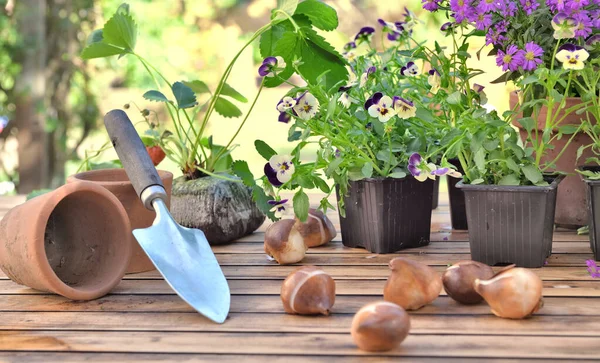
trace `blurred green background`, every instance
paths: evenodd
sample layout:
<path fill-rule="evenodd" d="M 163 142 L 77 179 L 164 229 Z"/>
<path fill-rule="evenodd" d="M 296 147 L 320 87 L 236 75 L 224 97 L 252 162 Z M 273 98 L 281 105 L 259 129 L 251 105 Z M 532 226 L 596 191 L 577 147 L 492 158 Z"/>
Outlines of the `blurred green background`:
<path fill-rule="evenodd" d="M 108 139 L 102 127 L 102 114 L 131 103 L 128 113 L 133 122 L 143 120 L 136 107 L 156 111 L 160 123 L 166 123 L 168 118 L 160 104 L 148 102 L 141 97 L 144 92 L 153 88 L 153 82 L 134 58 L 83 61 L 78 55 L 92 29 L 100 28 L 123 0 L 0 0 L 0 145 L 0 194 L 27 193 L 35 189 L 57 187 L 80 166 L 87 152 L 100 149 Z M 230 60 L 253 32 L 268 22 L 271 10 L 276 6 L 276 0 L 129 0 L 129 4 L 138 24 L 139 33 L 136 51 L 150 61 L 172 81 L 201 79 L 214 88 Z M 437 29 L 446 21 L 443 13 L 433 15 L 421 9 L 420 1 L 333 0 L 326 2 L 337 10 L 340 24 L 338 30 L 323 34 L 339 51 L 362 26 L 372 26 L 379 30 L 378 17 L 392 22 L 401 20 L 405 6 L 415 12 L 422 22 L 415 30 L 415 37 L 420 40 L 448 42 Z M 253 141 L 260 137 L 282 154 L 295 146 L 287 142 L 287 125 L 277 122 L 276 104 L 287 89 L 281 87 L 264 91 L 240 136 L 233 157 L 247 160 L 254 171 L 259 173 L 265 161 L 254 151 Z M 238 61 L 228 82 L 251 100 L 258 90 L 257 66 L 260 62 L 257 41 L 251 50 L 247 50 Z M 490 85 L 501 73 L 490 56 L 478 60 L 473 56 L 472 64 L 488 72 L 475 81 L 485 86 L 490 104 L 501 111 L 507 109 L 509 85 Z M 215 143 L 226 143 L 241 119 L 227 119 L 215 114 L 211 119 L 209 134 L 213 134 Z M 110 149 L 94 162 L 115 159 L 117 155 Z M 175 166 L 166 160 L 158 167 L 180 174 Z M 483 44 L 470 44 L 473 55 Z M 310 149 L 304 157 L 311 158 Z"/>

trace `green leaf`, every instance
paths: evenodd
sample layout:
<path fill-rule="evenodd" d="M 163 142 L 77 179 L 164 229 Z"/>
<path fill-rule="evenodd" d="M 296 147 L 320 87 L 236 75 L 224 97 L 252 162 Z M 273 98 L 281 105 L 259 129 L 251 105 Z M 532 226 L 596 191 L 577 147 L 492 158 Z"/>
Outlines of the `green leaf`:
<path fill-rule="evenodd" d="M 289 21 L 287 21 L 273 26 L 262 34 L 260 38 L 260 43 L 259 45 L 261 57 L 265 58 L 274 55 L 275 46 L 278 41 L 283 35 L 286 31 L 293 31 L 293 27 Z"/>
<path fill-rule="evenodd" d="M 87 39 L 86 41 L 86 45 L 88 45 L 101 42 L 103 41 L 103 30 L 101 29 L 96 29 L 98 30 L 94 30 Z"/>
<path fill-rule="evenodd" d="M 137 26 L 131 15 L 120 13 L 116 13 L 112 18 L 108 20 L 103 29 L 103 37 L 105 43 L 131 50 L 135 48 L 137 37 Z"/>
<path fill-rule="evenodd" d="M 543 181 L 543 175 L 535 165 L 525 165 L 527 166 L 522 166 L 521 169 L 523 172 L 526 178 L 533 184 L 535 184 L 541 181 Z"/>
<path fill-rule="evenodd" d="M 84 48 L 80 56 L 84 59 L 88 59 L 101 58 L 128 53 L 124 49 L 108 44 L 101 42 L 96 42 L 98 43 L 93 43 Z"/>
<path fill-rule="evenodd" d="M 311 189 L 315 187 L 314 182 L 313 182 L 311 177 L 307 175 L 297 173 L 294 175 L 295 181 L 300 187 L 307 189 Z"/>
<path fill-rule="evenodd" d="M 585 151 L 586 145 L 581 145 L 578 149 L 576 155 L 576 160 L 580 160 L 578 159 L 582 156 L 584 149 Z"/>
<path fill-rule="evenodd" d="M 143 94 L 143 98 L 150 101 L 161 102 L 169 102 L 169 101 L 164 94 L 158 91 L 154 90 L 150 90 Z"/>
<path fill-rule="evenodd" d="M 241 179 L 244 184 L 249 187 L 252 187 L 256 185 L 255 179 L 249 168 L 248 163 L 245 161 L 239 160 L 232 163 L 232 172 Z"/>
<path fill-rule="evenodd" d="M 502 177 L 498 183 L 500 185 L 520 185 L 520 182 L 518 178 L 513 174 L 508 174 L 510 175 L 505 175 L 503 178 Z"/>
<path fill-rule="evenodd" d="M 221 96 L 228 96 L 233 98 L 240 102 L 247 103 L 248 99 L 246 98 L 240 93 L 232 87 L 226 83 L 224 83 L 221 92 Z"/>
<path fill-rule="evenodd" d="M 130 13 L 130 8 L 129 4 L 125 3 L 122 3 L 117 9 L 116 13 L 119 14 L 125 15 L 129 15 Z"/>
<path fill-rule="evenodd" d="M 331 177 L 332 175 L 337 169 L 341 164 L 343 161 L 344 160 L 340 157 L 333 160 L 329 163 L 325 172 L 326 176 Z"/>
<path fill-rule="evenodd" d="M 520 82 L 521 83 L 519 84 L 526 85 L 537 82 L 539 80 L 538 76 L 534 75 L 529 75 Z"/>
<path fill-rule="evenodd" d="M 302 188 L 296 192 L 293 198 L 293 206 L 296 217 L 302 222 L 306 221 L 308 217 L 309 207 L 310 208 L 308 195 L 304 192 Z"/>
<path fill-rule="evenodd" d="M 185 85 L 190 88 L 193 92 L 197 94 L 210 93 L 210 89 L 209 88 L 206 84 L 205 82 L 198 80 L 193 80 L 195 81 L 185 82 L 187 81 L 181 82 Z"/>
<path fill-rule="evenodd" d="M 237 117 L 242 116 L 242 111 L 230 101 L 224 98 L 218 97 L 215 103 L 215 111 L 221 115 L 228 118 Z"/>
<path fill-rule="evenodd" d="M 255 140 L 254 144 L 257 151 L 265 160 L 269 161 L 271 157 L 277 154 L 277 152 L 268 145 L 268 144 L 261 140 Z"/>
<path fill-rule="evenodd" d="M 196 96 L 193 90 L 182 82 L 175 82 L 172 87 L 172 91 L 175 98 L 180 109 L 190 108 L 197 105 L 197 101 Z"/>
<path fill-rule="evenodd" d="M 578 131 L 579 127 L 574 125 L 562 125 L 564 126 L 560 126 L 558 129 L 559 132 L 566 135 L 570 135 L 575 133 Z"/>
<path fill-rule="evenodd" d="M 511 170 L 518 173 L 519 171 L 520 173 L 520 169 L 516 162 L 511 158 L 507 158 L 505 161 L 507 167 Z"/>
<path fill-rule="evenodd" d="M 208 162 L 211 165 L 213 165 L 213 172 L 223 172 L 227 171 L 231 168 L 233 161 L 231 154 L 231 150 L 225 150 L 225 147 L 220 145 L 212 145 L 211 152 Z M 220 155 L 216 161 L 215 158 Z"/>
<path fill-rule="evenodd" d="M 460 91 L 457 91 L 448 96 L 447 100 L 448 104 L 455 105 L 460 104 L 462 99 L 462 95 Z"/>
<path fill-rule="evenodd" d="M 476 185 L 484 183 L 484 180 L 480 178 L 474 180 L 469 184 Z"/>
<path fill-rule="evenodd" d="M 361 170 L 363 176 L 367 178 L 369 178 L 372 176 L 373 170 L 373 165 L 369 162 L 368 162 L 364 164 Z"/>
<path fill-rule="evenodd" d="M 277 10 L 280 10 L 284 12 L 288 15 L 290 16 L 294 15 L 295 11 L 298 6 L 298 0 L 278 0 L 277 3 L 278 4 L 277 9 L 273 12 L 274 16 L 272 16 L 272 20 L 278 20 L 287 19 L 286 15 L 280 12 L 277 12 Z"/>
<path fill-rule="evenodd" d="M 395 168 L 392 173 L 388 175 L 388 177 L 393 178 L 400 179 L 405 178 L 407 174 L 406 171 L 403 170 L 399 168 Z"/>
<path fill-rule="evenodd" d="M 272 206 L 267 201 L 274 199 L 267 195 L 262 188 L 255 184 L 252 188 L 252 196 L 258 208 L 272 221 L 276 221 L 277 219 L 274 214 L 271 210 Z"/>
<path fill-rule="evenodd" d="M 321 191 L 325 193 L 329 193 L 331 190 L 328 184 L 319 177 L 317 176 L 316 175 L 313 179 L 315 186 L 317 186 Z"/>
<path fill-rule="evenodd" d="M 473 158 L 478 170 L 481 172 L 485 172 L 485 149 L 481 148 L 475 153 Z"/>
<path fill-rule="evenodd" d="M 338 25 L 338 19 L 336 11 L 330 6 L 318 0 L 305 0 L 297 5 L 295 12 L 295 14 L 303 14 L 307 16 L 315 27 L 327 31 L 331 31 L 336 29 Z"/>
<path fill-rule="evenodd" d="M 534 129 L 535 125 L 535 121 L 533 118 L 529 117 L 525 117 L 517 120 L 517 121 L 526 131 L 530 132 Z"/>

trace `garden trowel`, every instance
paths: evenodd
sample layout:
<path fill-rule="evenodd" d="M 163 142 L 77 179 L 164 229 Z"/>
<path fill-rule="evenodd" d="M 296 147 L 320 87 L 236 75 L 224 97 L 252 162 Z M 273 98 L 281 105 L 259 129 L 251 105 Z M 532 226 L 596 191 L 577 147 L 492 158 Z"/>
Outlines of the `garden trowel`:
<path fill-rule="evenodd" d="M 131 182 L 145 207 L 156 212 L 156 219 L 150 228 L 133 230 L 133 234 L 142 248 L 168 283 L 179 296 L 201 314 L 218 323 L 223 323 L 228 315 L 230 304 L 230 292 L 228 284 L 203 232 L 197 229 L 184 228 L 174 221 L 166 205 L 167 195 L 160 178 L 143 144 L 126 113 L 120 110 L 111 110 L 103 119 L 111 140 Z"/>

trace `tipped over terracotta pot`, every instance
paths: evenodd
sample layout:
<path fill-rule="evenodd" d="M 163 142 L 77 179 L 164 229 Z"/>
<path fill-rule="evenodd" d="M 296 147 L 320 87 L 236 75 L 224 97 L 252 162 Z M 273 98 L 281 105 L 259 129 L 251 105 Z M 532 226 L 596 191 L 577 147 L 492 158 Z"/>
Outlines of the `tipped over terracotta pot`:
<path fill-rule="evenodd" d="M 128 215 L 132 229 L 146 228 L 151 226 L 155 218 L 155 213 L 146 209 L 143 205 L 133 187 L 124 169 L 102 169 L 79 173 L 71 176 L 67 179 L 67 183 L 78 181 L 89 181 L 97 184 L 107 189 L 116 196 L 124 207 Z M 137 273 L 155 270 L 155 267 L 135 239 L 131 232 L 129 235 L 129 242 L 132 246 L 132 255 L 127 269 L 127 273 Z M 169 207 L 170 202 L 173 177 L 172 173 L 165 171 L 158 171 L 168 196 L 167 205 Z"/>
<path fill-rule="evenodd" d="M 127 239 L 131 229 L 125 210 L 117 198 L 107 190 L 93 183 L 85 182 L 74 182 L 49 193 L 37 197 L 10 210 L 0 222 L 0 268 L 15 282 L 36 289 L 55 293 L 73 300 L 91 300 L 105 295 L 118 284 L 124 275 L 131 253 L 131 244 L 122 242 Z"/>

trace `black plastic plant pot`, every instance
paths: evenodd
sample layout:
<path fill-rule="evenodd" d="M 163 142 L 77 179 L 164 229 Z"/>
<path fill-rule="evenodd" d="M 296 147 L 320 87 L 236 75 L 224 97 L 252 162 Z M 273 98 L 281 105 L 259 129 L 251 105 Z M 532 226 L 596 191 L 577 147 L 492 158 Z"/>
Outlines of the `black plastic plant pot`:
<path fill-rule="evenodd" d="M 440 182 L 440 178 L 436 178 L 434 181 L 433 191 L 432 198 L 432 210 L 437 209 L 437 208 L 439 204 L 439 194 Z"/>
<path fill-rule="evenodd" d="M 520 267 L 535 268 L 543 266 L 546 259 L 551 253 L 557 190 L 558 185 L 565 176 L 550 176 L 545 179 L 551 184 L 547 186 L 518 186 L 476 185 L 464 184 L 461 180 L 456 187 L 464 191 L 469 232 L 469 240 L 472 259 L 489 265 L 508 264 L 515 264 Z"/>
<path fill-rule="evenodd" d="M 464 192 L 455 185 L 462 179 L 447 176 L 449 200 L 451 223 L 453 230 L 467 230 L 468 228 L 465 200 Z M 458 159 L 449 159 L 449 163 L 453 165 L 460 172 L 464 174 L 462 167 Z"/>
<path fill-rule="evenodd" d="M 367 179 L 350 182 L 348 193 L 344 198 L 346 217 L 340 216 L 341 231 L 343 244 L 349 247 L 362 247 L 373 253 L 392 253 L 406 248 L 419 247 L 429 244 L 431 224 L 433 181 L 429 179 L 423 182 L 416 181 L 412 176 L 400 179 L 389 178 L 381 179 Z"/>
<path fill-rule="evenodd" d="M 589 212 L 589 233 L 590 245 L 593 252 L 595 260 L 600 261 L 600 180 L 592 180 L 584 178 L 584 180 L 587 185 L 587 196 Z M 600 172 L 600 166 L 587 166 L 581 167 L 578 169 L 596 172 Z"/>

